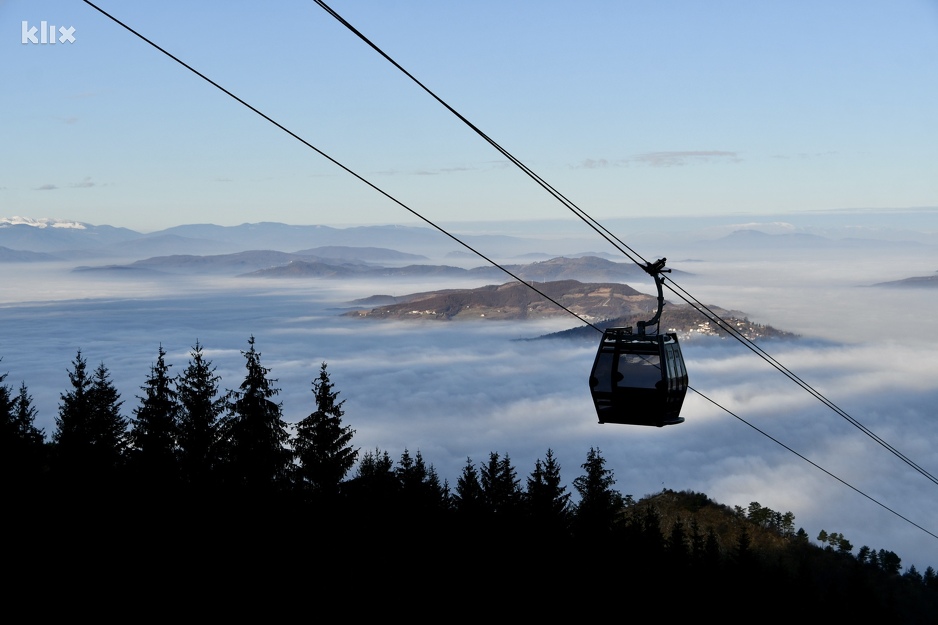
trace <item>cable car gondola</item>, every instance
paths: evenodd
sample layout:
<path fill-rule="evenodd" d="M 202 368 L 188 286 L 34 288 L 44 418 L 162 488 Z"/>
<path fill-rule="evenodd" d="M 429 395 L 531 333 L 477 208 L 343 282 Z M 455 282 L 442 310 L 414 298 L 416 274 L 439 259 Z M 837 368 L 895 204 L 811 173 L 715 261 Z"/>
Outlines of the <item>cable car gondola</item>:
<path fill-rule="evenodd" d="M 688 377 L 676 333 L 658 333 L 658 327 L 664 302 L 662 288 L 665 259 L 647 264 L 643 268 L 655 279 L 658 295 L 658 309 L 652 320 L 637 322 L 637 333 L 633 334 L 631 326 L 607 328 L 603 334 L 590 376 L 590 387 L 599 422 L 660 427 L 684 422 L 680 412 L 688 384 Z M 645 332 L 648 326 L 655 326 L 655 332 L 650 334 Z"/>

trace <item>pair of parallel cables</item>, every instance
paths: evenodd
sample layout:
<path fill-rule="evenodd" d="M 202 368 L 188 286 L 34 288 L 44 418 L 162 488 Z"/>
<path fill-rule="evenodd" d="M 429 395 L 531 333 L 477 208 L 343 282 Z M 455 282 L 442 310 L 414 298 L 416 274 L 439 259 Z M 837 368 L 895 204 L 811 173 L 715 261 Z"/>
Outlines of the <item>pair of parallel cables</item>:
<path fill-rule="evenodd" d="M 346 172 L 410 213 L 549 301 L 600 333 L 601 329 L 446 230 L 388 193 L 292 131 L 88 0 L 83 2 L 146 43 Z M 312 0 L 319 6 L 389 62 L 494 148 L 507 159 L 630 260 L 644 269 L 649 265 L 648 261 L 556 189 L 433 92 L 357 29 L 321 0 Z M 937 478 L 889 444 L 783 365 L 710 308 L 695 298 L 671 279 L 664 283 L 671 292 L 840 416 L 916 471 L 938 486 Z M 694 388 L 688 387 L 701 397 L 834 479 L 906 522 L 937 539 L 938 535 L 916 523 L 840 478 Z"/>

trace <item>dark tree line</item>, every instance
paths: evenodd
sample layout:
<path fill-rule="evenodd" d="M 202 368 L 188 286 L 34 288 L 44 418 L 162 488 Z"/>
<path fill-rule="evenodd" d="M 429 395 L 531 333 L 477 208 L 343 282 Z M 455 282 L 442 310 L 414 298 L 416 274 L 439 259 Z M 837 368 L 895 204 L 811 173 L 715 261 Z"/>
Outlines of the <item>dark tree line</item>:
<path fill-rule="evenodd" d="M 342 425 L 342 407 L 324 362 L 313 384 L 315 410 L 297 425 L 296 437 L 291 438 L 276 396 L 279 392 L 251 338 L 243 354 L 246 374 L 238 389 L 222 392 L 213 364 L 205 356 L 199 342 L 192 348 L 188 365 L 179 376 L 172 376 L 161 345 L 130 420 L 121 415 L 123 402 L 103 362 L 92 371 L 80 350 L 68 370 L 69 388 L 61 396 L 50 443 L 34 425 L 36 413 L 24 383 L 16 397 L 0 376 L 0 411 L 5 479 L 11 483 L 44 473 L 51 481 L 66 483 L 69 489 L 134 484 L 140 488 L 218 488 L 253 491 L 285 491 L 293 487 L 314 492 L 335 492 L 356 461 L 357 451 L 351 445 L 352 429 Z"/>
<path fill-rule="evenodd" d="M 361 453 L 353 444 L 354 430 L 343 422 L 344 405 L 324 363 L 311 383 L 312 411 L 291 429 L 284 421 L 276 383 L 251 337 L 244 358 L 244 379 L 236 389 L 222 390 L 220 377 L 197 341 L 185 368 L 175 376 L 161 345 L 129 418 L 122 417 L 123 402 L 103 362 L 92 370 L 80 350 L 68 370 L 69 388 L 61 394 L 51 441 L 35 425 L 36 411 L 24 382 L 16 392 L 0 374 L 0 463 L 4 504 L 38 529 L 58 536 L 67 545 L 91 545 L 96 555 L 106 544 L 119 553 L 128 547 L 121 535 L 112 530 L 115 517 L 134 529 L 137 555 L 210 558 L 217 567 L 238 569 L 247 554 L 254 558 L 314 559 L 340 544 L 347 553 L 335 575 L 359 576 L 359 561 L 376 558 L 417 562 L 468 582 L 491 572 L 484 567 L 496 560 L 505 575 L 539 576 L 547 573 L 582 592 L 661 598 L 675 587 L 698 602 L 731 589 L 764 600 L 785 596 L 790 609 L 862 600 L 856 616 L 901 617 L 938 607 L 938 576 L 932 568 L 901 573 L 900 558 L 893 552 L 862 547 L 854 558 L 850 542 L 839 533 L 822 531 L 816 547 L 802 530 L 794 531 L 794 514 L 777 512 L 755 502 L 732 510 L 716 505 L 702 494 L 665 492 L 636 501 L 615 488 L 616 480 L 600 450 L 591 447 L 569 492 L 551 448 L 521 476 L 508 454 L 492 452 L 478 464 L 469 457 L 452 487 L 419 452 L 405 449 L 398 459 L 378 448 Z M 283 535 L 286 524 L 291 528 L 290 548 L 271 548 L 270 536 Z M 46 557 L 59 554 L 55 543 Z"/>
<path fill-rule="evenodd" d="M 4 382 L 8 374 L 0 374 L 0 475 L 0 484 L 4 490 L 27 488 L 33 488 L 35 479 L 42 473 L 46 450 L 44 432 L 35 427 L 36 410 L 32 405 L 32 399 L 25 384 L 22 382 L 17 394 Z"/>
<path fill-rule="evenodd" d="M 245 375 L 237 389 L 223 391 L 213 365 L 197 341 L 184 371 L 174 376 L 161 345 L 129 419 L 120 414 L 124 404 L 103 362 L 92 371 L 80 350 L 68 369 L 69 389 L 61 394 L 55 428 L 50 444 L 33 425 L 36 414 L 24 383 L 17 397 L 0 376 L 0 414 L 2 418 L 5 471 L 9 483 L 29 472 L 73 488 L 134 488 L 140 491 L 182 489 L 259 493 L 285 493 L 304 501 L 322 501 L 355 496 L 393 503 L 394 510 L 443 510 L 489 523 L 535 523 L 558 534 L 579 527 L 584 533 L 611 524 L 623 501 L 599 451 L 591 448 L 583 468 L 587 472 L 573 483 L 582 500 L 575 508 L 560 475 L 560 466 L 549 448 L 523 485 L 508 454 L 491 453 L 487 461 L 477 466 L 469 459 L 453 490 L 419 452 L 404 451 L 396 463 L 380 449 L 360 454 L 351 442 L 355 431 L 343 423 L 344 409 L 324 362 L 312 384 L 314 410 L 297 424 L 292 438 L 277 396 L 279 391 L 251 336 L 244 352 Z"/>

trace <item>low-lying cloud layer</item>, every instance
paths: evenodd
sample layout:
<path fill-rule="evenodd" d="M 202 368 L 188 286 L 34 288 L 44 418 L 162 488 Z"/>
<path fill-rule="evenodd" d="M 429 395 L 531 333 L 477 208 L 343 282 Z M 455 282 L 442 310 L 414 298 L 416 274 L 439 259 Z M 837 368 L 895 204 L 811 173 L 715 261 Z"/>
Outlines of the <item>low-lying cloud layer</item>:
<path fill-rule="evenodd" d="M 388 285 L 177 277 L 149 282 L 90 278 L 45 265 L 13 272 L 0 291 L 0 317 L 4 331 L 0 368 L 14 387 L 25 380 L 39 410 L 39 425 L 52 434 L 60 394 L 68 387 L 67 371 L 79 348 L 91 364 L 106 363 L 124 400 L 123 413 L 129 418 L 160 344 L 177 374 L 186 366 L 189 349 L 198 340 L 222 377 L 222 388 L 236 388 L 243 376 L 242 351 L 251 335 L 277 382 L 287 421 L 296 423 L 314 409 L 310 382 L 326 361 L 360 448 L 386 448 L 396 459 L 404 449 L 419 450 L 453 486 L 467 457 L 482 463 L 491 451 L 509 454 L 523 480 L 549 447 L 554 450 L 569 484 L 578 474 L 590 446 L 601 448 L 622 492 L 638 497 L 665 488 L 699 490 L 725 504 L 747 506 L 751 501 L 796 515 L 796 523 L 814 537 L 821 530 L 842 532 L 854 545 L 890 549 L 920 569 L 938 565 L 936 540 L 702 398 L 689 393 L 682 425 L 660 429 L 597 424 L 586 383 L 596 344 L 565 341 L 517 341 L 571 326 L 567 319 L 532 322 L 379 322 L 340 317 L 341 307 L 351 299 L 388 291 Z M 706 302 L 744 310 L 765 322 L 806 335 L 801 341 L 766 343 L 766 349 L 848 413 L 926 469 L 938 470 L 935 372 L 938 368 L 932 293 L 883 291 L 861 286 L 866 265 L 829 263 L 796 279 L 792 263 L 763 260 L 757 266 L 700 262 L 685 284 Z M 938 488 L 735 342 L 714 339 L 684 344 L 692 387 L 880 503 L 934 532 L 938 512 Z"/>

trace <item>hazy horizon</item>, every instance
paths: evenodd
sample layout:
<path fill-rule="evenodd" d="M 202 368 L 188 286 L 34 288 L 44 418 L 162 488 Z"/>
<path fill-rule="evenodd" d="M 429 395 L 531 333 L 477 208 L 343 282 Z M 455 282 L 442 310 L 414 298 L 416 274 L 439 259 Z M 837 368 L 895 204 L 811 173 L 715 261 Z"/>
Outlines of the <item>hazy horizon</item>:
<path fill-rule="evenodd" d="M 361 449 L 386 448 L 396 460 L 404 450 L 418 451 L 453 485 L 467 457 L 482 463 L 490 452 L 509 454 L 523 479 L 549 447 L 556 453 L 569 486 L 590 447 L 599 447 L 617 476 L 617 489 L 637 497 L 667 488 L 698 490 L 729 506 L 753 502 L 796 514 L 796 523 L 814 538 L 821 529 L 841 532 L 855 545 L 891 549 L 919 569 L 938 563 L 933 538 L 899 520 L 695 395 L 688 395 L 682 425 L 659 429 L 597 424 L 586 381 L 596 347 L 592 341 L 515 341 L 574 326 L 576 320 L 563 318 L 534 322 L 381 322 L 339 316 L 351 300 L 380 293 L 397 294 L 478 285 L 488 281 L 255 279 L 208 275 L 119 278 L 70 271 L 78 262 L 16 264 L 0 289 L 0 313 L 6 333 L 0 354 L 8 385 L 26 381 L 39 409 L 38 425 L 51 435 L 67 372 L 79 348 L 90 363 L 105 362 L 124 401 L 123 414 L 129 418 L 160 344 L 177 374 L 187 365 L 189 349 L 199 340 L 218 369 L 224 389 L 236 388 L 243 374 L 242 351 L 251 335 L 279 386 L 286 420 L 294 424 L 312 410 L 311 380 L 326 361 Z M 766 349 L 869 428 L 926 468 L 936 465 L 933 373 L 938 367 L 934 344 L 938 323 L 929 313 L 938 305 L 938 290 L 871 288 L 872 283 L 934 273 L 937 264 L 933 245 L 897 245 L 874 238 L 859 246 L 830 247 L 834 239 L 808 239 L 812 245 L 739 247 L 701 232 L 697 242 L 674 244 L 681 285 L 706 303 L 742 311 L 754 320 L 803 335 L 798 341 L 767 342 Z M 938 509 L 930 484 L 734 342 L 714 339 L 684 343 L 692 386 L 866 493 L 927 528 Z M 792 229 L 770 224 L 780 234 Z"/>

